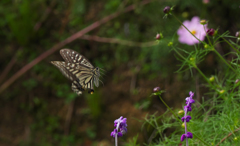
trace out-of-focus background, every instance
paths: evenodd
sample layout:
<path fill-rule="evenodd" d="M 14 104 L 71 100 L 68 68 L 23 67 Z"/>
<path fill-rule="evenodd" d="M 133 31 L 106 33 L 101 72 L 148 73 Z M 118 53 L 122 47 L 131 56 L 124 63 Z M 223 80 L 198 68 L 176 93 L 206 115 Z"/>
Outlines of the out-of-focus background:
<path fill-rule="evenodd" d="M 113 129 L 113 121 L 121 116 L 127 117 L 128 132 L 119 142 L 124 143 L 139 134 L 138 143 L 148 142 L 150 136 L 148 127 L 142 127 L 142 121 L 147 114 L 162 114 L 166 109 L 162 102 L 156 96 L 150 96 L 154 87 L 158 86 L 165 91 L 163 98 L 169 106 L 175 109 L 181 109 L 185 98 L 190 90 L 196 92 L 196 97 L 201 98 L 205 90 L 201 85 L 204 81 L 198 76 L 191 77 L 191 72 L 173 73 L 179 69 L 180 62 L 175 58 L 167 44 L 172 41 L 174 45 L 187 49 L 194 49 L 194 46 L 179 44 L 176 32 L 180 26 L 179 22 L 171 16 L 164 19 L 163 7 L 168 6 L 175 6 L 173 12 L 181 21 L 190 20 L 194 15 L 209 21 L 208 28 L 219 29 L 219 34 L 229 30 L 233 37 L 240 28 L 239 18 L 240 6 L 240 1 L 236 0 L 202 0 L 154 0 L 75 0 L 0 0 L 0 7 L 0 137 L 0 146 L 7 146 L 17 145 L 22 146 L 82 145 L 87 146 L 93 145 L 106 146 L 114 144 L 114 139 L 109 135 Z M 63 60 L 58 52 L 62 48 L 70 48 L 85 56 L 92 64 L 105 70 L 101 78 L 103 84 L 95 89 L 95 93 L 91 95 L 85 92 L 81 96 L 77 96 L 71 89 L 71 82 L 63 76 L 57 68 L 50 64 L 50 61 Z M 198 65 L 205 74 L 211 75 L 219 68 L 216 56 L 210 53 L 205 61 Z M 222 55 L 226 54 L 231 50 L 220 43 L 217 49 Z M 158 44 L 155 40 L 156 34 L 161 32 L 164 37 Z M 226 55 L 227 60 L 232 56 Z M 167 135 L 172 131 L 166 131 Z"/>

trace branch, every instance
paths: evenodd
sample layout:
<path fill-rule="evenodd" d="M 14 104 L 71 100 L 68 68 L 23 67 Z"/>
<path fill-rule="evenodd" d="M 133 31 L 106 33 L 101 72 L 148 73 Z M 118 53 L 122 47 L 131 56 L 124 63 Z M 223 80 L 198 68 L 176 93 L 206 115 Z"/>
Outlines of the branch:
<path fill-rule="evenodd" d="M 95 22 L 89 26 L 80 31 L 76 33 L 59 43 L 55 45 L 47 51 L 43 53 L 32 61 L 23 67 L 17 72 L 9 79 L 1 85 L 0 89 L 0 93 L 4 91 L 7 88 L 16 80 L 35 65 L 47 57 L 52 54 L 59 49 L 72 42 L 78 38 L 89 32 L 103 24 L 117 17 L 121 14 L 128 12 L 135 9 L 136 7 L 136 5 L 131 5 L 121 11 L 116 12 L 108 16 L 107 16 L 100 20 Z M 150 0 L 142 0 L 144 1 L 140 2 L 140 5 L 144 5 L 149 3 L 152 1 Z"/>
<path fill-rule="evenodd" d="M 218 146 L 229 137 L 232 135 L 234 134 L 232 133 L 239 131 L 240 129 L 240 128 L 236 129 L 235 131 L 231 132 L 220 141 L 216 146 Z"/>
<path fill-rule="evenodd" d="M 135 42 L 124 40 L 112 38 L 108 38 L 96 36 L 84 35 L 81 37 L 79 38 L 81 39 L 88 40 L 92 40 L 98 42 L 110 43 L 114 43 L 124 45 L 130 46 L 145 47 L 149 47 L 159 44 L 155 42 L 157 41 L 144 42 L 146 43 Z"/>
<path fill-rule="evenodd" d="M 11 69 L 16 62 L 16 55 L 14 55 L 8 64 L 5 68 L 0 76 L 0 83 L 4 80 Z"/>

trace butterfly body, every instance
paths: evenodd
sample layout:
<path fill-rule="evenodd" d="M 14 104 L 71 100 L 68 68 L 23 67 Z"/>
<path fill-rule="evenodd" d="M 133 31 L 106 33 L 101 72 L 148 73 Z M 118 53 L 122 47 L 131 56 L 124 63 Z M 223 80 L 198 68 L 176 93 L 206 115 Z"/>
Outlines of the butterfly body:
<path fill-rule="evenodd" d="M 63 49 L 59 51 L 61 55 L 65 61 L 51 61 L 52 64 L 59 68 L 59 69 L 62 73 L 65 76 L 72 81 L 72 90 L 78 94 L 78 95 L 82 94 L 82 91 L 87 90 L 92 94 L 94 91 L 94 83 L 97 88 L 99 85 L 99 83 L 100 71 L 98 67 L 95 68 L 85 57 L 75 51 L 74 51 L 70 49 Z"/>

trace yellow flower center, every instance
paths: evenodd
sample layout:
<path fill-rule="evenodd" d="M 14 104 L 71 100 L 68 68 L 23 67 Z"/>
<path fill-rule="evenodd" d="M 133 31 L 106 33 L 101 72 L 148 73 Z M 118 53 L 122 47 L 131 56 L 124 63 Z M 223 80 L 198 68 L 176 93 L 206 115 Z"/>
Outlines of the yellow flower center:
<path fill-rule="evenodd" d="M 195 32 L 197 31 L 193 30 L 190 32 L 194 35 L 197 33 Z"/>

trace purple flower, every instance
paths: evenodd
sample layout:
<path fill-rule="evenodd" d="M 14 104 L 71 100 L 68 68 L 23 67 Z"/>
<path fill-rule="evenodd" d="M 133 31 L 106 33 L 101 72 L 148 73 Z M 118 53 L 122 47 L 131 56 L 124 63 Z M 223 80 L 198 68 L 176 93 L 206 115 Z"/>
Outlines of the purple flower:
<path fill-rule="evenodd" d="M 114 127 L 117 127 L 113 130 L 115 131 L 112 131 L 110 135 L 113 137 L 115 137 L 116 133 L 118 137 L 124 136 L 122 135 L 124 134 L 128 131 L 127 130 L 126 126 L 127 127 L 126 121 L 127 123 L 127 118 L 123 118 L 122 115 L 120 118 L 115 120 L 114 123 Z M 120 131 L 121 132 L 118 132 L 118 128 Z"/>
<path fill-rule="evenodd" d="M 191 118 L 191 116 L 189 115 L 185 116 L 187 117 L 182 117 L 181 119 L 183 123 L 186 118 L 186 122 L 189 122 Z"/>
<path fill-rule="evenodd" d="M 187 134 L 183 134 L 181 137 L 181 141 L 184 141 L 186 137 L 189 138 L 193 138 L 193 134 L 191 132 L 187 132 Z"/>
<path fill-rule="evenodd" d="M 189 138 L 193 138 L 193 134 L 191 132 L 187 132 L 187 133 L 186 137 Z"/>
<path fill-rule="evenodd" d="M 188 112 L 191 111 L 192 111 L 191 105 L 187 105 L 189 106 L 184 106 L 184 110 Z"/>
<path fill-rule="evenodd" d="M 184 141 L 186 137 L 186 135 L 184 134 L 182 134 L 181 139 L 181 141 Z"/>
<path fill-rule="evenodd" d="M 199 43 L 199 41 L 194 37 L 192 36 L 195 35 L 199 40 L 203 41 L 206 35 L 206 33 L 202 25 L 201 23 L 200 25 L 200 18 L 196 16 L 194 17 L 193 17 L 191 21 L 186 20 L 186 21 L 183 22 L 183 25 L 189 29 L 189 31 L 193 34 L 191 34 L 182 26 L 178 29 L 177 33 L 179 36 L 179 42 L 190 45 L 193 45 Z M 204 25 L 205 29 L 207 29 L 207 25 Z"/>
<path fill-rule="evenodd" d="M 117 132 L 117 129 L 113 129 L 115 130 L 111 132 L 111 136 L 115 137 L 116 133 L 118 137 L 121 137 L 123 134 L 121 132 Z"/>
<path fill-rule="evenodd" d="M 196 101 L 191 98 L 195 95 L 194 94 L 191 90 L 189 93 L 190 97 L 188 97 L 186 98 L 186 102 L 187 106 L 189 103 L 191 107 L 191 103 L 196 103 L 194 102 Z"/>
<path fill-rule="evenodd" d="M 194 95 L 195 94 L 191 91 L 190 90 L 189 95 L 191 96 L 186 98 L 186 104 L 188 105 L 184 106 L 184 110 L 185 114 L 184 117 L 181 118 L 182 122 L 184 122 L 185 128 L 185 135 L 184 133 L 181 137 L 181 141 L 184 141 L 185 138 L 191 138 L 193 137 L 192 133 L 187 131 L 187 126 L 186 122 L 189 122 L 191 120 L 191 116 L 186 114 L 188 113 L 187 112 L 191 111 L 192 109 L 191 107 L 192 103 L 196 102 L 192 99 Z M 188 145 L 188 141 L 186 141 L 186 145 Z"/>

